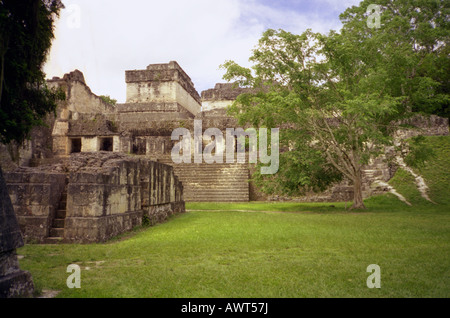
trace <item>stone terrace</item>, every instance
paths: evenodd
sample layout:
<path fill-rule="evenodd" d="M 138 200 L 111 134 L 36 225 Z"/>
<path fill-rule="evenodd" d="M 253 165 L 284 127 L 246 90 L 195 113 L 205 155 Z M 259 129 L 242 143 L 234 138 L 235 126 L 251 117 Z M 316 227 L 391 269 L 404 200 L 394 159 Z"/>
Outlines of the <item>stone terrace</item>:
<path fill-rule="evenodd" d="M 79 242 L 83 243 L 102 242 L 142 224 L 142 220 L 145 215 L 152 224 L 164 221 L 172 214 L 184 212 L 183 186 L 174 174 L 172 167 L 143 158 L 135 158 L 122 154 L 106 152 L 80 153 L 71 155 L 68 164 L 51 165 L 34 168 L 19 168 L 12 172 L 4 174 L 12 202 L 25 240 L 45 243 L 68 242 Z"/>

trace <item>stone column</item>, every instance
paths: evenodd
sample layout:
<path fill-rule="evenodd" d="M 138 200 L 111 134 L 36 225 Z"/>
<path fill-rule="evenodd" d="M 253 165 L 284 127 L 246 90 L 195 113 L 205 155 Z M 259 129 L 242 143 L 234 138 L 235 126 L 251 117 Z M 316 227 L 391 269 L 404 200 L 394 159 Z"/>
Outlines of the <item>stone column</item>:
<path fill-rule="evenodd" d="M 16 253 L 16 249 L 24 245 L 20 230 L 7 189 L 1 168 L 0 169 L 0 298 L 9 298 L 32 297 L 34 290 L 34 286 L 30 273 L 25 271 L 20 270 Z"/>

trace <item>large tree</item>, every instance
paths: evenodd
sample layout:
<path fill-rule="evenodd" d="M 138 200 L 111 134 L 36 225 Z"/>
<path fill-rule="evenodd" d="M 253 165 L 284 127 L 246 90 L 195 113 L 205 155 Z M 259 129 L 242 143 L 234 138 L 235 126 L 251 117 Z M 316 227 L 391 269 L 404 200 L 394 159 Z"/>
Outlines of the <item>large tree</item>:
<path fill-rule="evenodd" d="M 42 70 L 45 61 L 51 46 L 51 42 L 54 36 L 54 22 L 63 6 L 60 0 L 0 0 L 0 142 L 7 143 L 14 141 L 20 143 L 29 136 L 31 129 L 35 126 L 43 124 L 43 119 L 46 114 L 55 110 L 57 101 L 64 97 L 62 93 L 48 89 L 45 80 L 45 75 Z"/>
<path fill-rule="evenodd" d="M 7 143 L 14 141 L 20 144 L 29 134 L 32 127 L 41 124 L 44 116 L 48 113 L 55 110 L 57 100 L 64 97 L 61 93 L 49 91 L 46 86 L 42 67 L 50 47 L 53 36 L 53 22 L 62 6 L 60 0 L 0 0 L 0 142 Z M 0 293 L 2 297 L 27 297 L 32 296 L 33 286 L 31 275 L 18 269 L 15 249 L 23 245 L 20 229 L 11 203 L 0 165 L 0 268 L 1 281 Z"/>
<path fill-rule="evenodd" d="M 345 177 L 354 184 L 354 208 L 365 208 L 362 195 L 362 168 L 371 159 L 380 155 L 387 145 L 392 145 L 392 133 L 396 128 L 394 123 L 416 111 L 431 113 L 444 113 L 448 102 L 448 60 L 447 53 L 448 29 L 446 19 L 445 5 L 443 1 L 380 1 L 379 12 L 381 20 L 378 28 L 369 26 L 367 9 L 372 1 L 368 0 L 345 11 L 341 16 L 343 27 L 340 32 L 332 31 L 326 35 L 307 31 L 299 36 L 282 30 L 266 30 L 249 60 L 253 62 L 253 68 L 246 68 L 228 60 L 223 66 L 226 70 L 225 79 L 244 87 L 262 88 L 256 93 L 241 94 L 230 109 L 231 114 L 236 115 L 241 124 L 251 124 L 255 126 L 282 127 L 280 142 L 287 150 L 280 155 L 280 171 L 274 176 L 255 176 L 268 192 L 278 192 L 290 194 L 299 194 L 306 190 L 322 190 L 332 183 Z"/>

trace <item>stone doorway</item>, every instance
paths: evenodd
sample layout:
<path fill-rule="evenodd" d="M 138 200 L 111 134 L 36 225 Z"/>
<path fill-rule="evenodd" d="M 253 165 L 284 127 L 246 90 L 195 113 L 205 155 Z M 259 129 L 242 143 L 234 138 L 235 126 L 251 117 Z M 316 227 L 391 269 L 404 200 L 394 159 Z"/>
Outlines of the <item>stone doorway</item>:
<path fill-rule="evenodd" d="M 81 138 L 73 138 L 71 139 L 70 140 L 70 153 L 80 153 L 82 148 L 82 142 Z"/>
<path fill-rule="evenodd" d="M 102 151 L 107 151 L 112 152 L 113 150 L 113 138 L 111 137 L 106 137 L 104 138 L 100 138 L 99 141 L 100 146 L 99 150 Z"/>

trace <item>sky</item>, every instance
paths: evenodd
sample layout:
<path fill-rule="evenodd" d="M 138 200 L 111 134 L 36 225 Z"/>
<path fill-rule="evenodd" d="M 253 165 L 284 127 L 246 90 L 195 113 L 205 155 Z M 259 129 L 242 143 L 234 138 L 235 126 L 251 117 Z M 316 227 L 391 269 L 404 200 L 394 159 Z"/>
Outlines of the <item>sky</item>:
<path fill-rule="evenodd" d="M 56 24 L 55 37 L 44 71 L 49 79 L 78 69 L 83 73 L 87 84 L 95 95 L 108 95 L 123 104 L 126 100 L 125 70 L 145 69 L 149 64 L 166 63 L 175 60 L 191 78 L 199 95 L 204 90 L 211 88 L 217 83 L 223 83 L 224 70 L 218 67 L 229 59 L 247 67 L 251 66 L 249 59 L 263 32 L 269 28 L 285 30 L 299 35 L 307 29 L 322 33 L 342 28 L 338 17 L 346 8 L 359 4 L 360 0 L 179 0 L 62 0 L 65 6 Z"/>

